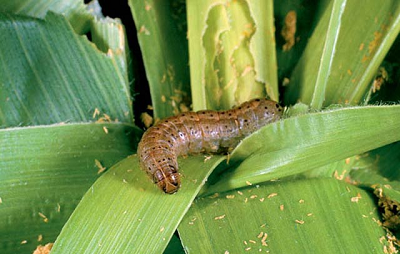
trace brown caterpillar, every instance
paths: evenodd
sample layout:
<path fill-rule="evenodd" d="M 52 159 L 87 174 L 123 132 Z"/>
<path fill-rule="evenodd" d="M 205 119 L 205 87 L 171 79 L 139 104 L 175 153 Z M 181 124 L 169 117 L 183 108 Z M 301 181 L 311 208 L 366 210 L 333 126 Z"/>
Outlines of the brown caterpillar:
<path fill-rule="evenodd" d="M 232 109 L 224 111 L 213 111 L 209 110 L 183 113 L 179 115 L 167 118 L 147 130 L 144 134 L 138 146 L 138 154 L 141 167 L 165 193 L 174 193 L 180 188 L 180 176 L 178 169 L 177 157 L 181 155 L 201 153 L 220 153 L 227 152 L 235 147 L 244 137 L 261 128 L 262 126 L 280 119 L 282 112 L 282 108 L 276 102 L 265 99 L 254 99 Z"/>

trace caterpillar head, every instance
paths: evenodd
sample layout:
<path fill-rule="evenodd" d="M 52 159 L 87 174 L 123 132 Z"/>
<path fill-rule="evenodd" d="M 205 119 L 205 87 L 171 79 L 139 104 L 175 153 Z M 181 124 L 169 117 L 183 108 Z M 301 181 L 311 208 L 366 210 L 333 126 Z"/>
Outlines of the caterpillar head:
<path fill-rule="evenodd" d="M 158 187 L 166 193 L 171 194 L 175 193 L 179 188 L 180 186 L 180 174 L 178 173 L 172 173 L 165 178 L 158 182 L 157 183 Z"/>

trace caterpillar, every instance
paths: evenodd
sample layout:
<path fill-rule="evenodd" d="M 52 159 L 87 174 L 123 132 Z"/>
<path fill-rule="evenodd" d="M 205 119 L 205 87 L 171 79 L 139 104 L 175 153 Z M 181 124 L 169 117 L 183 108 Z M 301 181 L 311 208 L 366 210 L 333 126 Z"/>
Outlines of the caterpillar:
<path fill-rule="evenodd" d="M 205 110 L 196 112 L 188 112 L 167 118 L 155 125 L 149 128 L 143 135 L 138 147 L 138 151 L 140 166 L 153 180 L 158 186 L 162 190 L 166 193 L 172 194 L 178 190 L 181 183 L 178 168 L 177 157 L 181 155 L 204 153 L 225 153 L 231 150 L 245 137 L 269 123 L 279 120 L 282 114 L 282 107 L 277 103 L 271 100 L 263 99 L 253 99 L 233 109 L 222 111 Z"/>

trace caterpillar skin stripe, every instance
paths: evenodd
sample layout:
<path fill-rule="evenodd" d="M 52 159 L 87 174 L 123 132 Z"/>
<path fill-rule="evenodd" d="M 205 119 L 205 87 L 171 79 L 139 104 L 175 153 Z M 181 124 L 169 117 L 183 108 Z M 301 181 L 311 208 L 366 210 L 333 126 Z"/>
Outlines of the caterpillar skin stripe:
<path fill-rule="evenodd" d="M 245 137 L 269 123 L 279 120 L 282 114 L 282 108 L 276 102 L 265 99 L 253 99 L 233 109 L 222 111 L 215 111 L 209 110 L 194 112 L 188 112 L 164 119 L 156 125 L 148 129 L 144 134 L 138 146 L 138 153 L 141 167 L 165 193 L 174 193 L 180 188 L 180 176 L 178 169 L 177 157 L 181 155 L 204 153 L 225 153 L 232 149 Z"/>

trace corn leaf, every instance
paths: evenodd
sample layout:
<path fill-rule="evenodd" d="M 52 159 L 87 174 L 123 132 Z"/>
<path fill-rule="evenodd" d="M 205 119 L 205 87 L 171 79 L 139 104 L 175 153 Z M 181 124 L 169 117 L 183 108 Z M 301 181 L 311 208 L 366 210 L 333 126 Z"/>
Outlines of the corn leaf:
<path fill-rule="evenodd" d="M 206 179 L 213 169 L 224 158 L 221 156 L 215 156 L 206 161 L 203 156 L 192 157 L 180 160 L 180 171 L 183 175 L 182 187 L 175 195 L 166 195 L 153 184 L 143 171 L 139 169 L 138 159 L 136 155 L 121 161 L 100 178 L 88 191 L 64 227 L 53 248 L 51 253 L 108 253 L 112 252 L 119 253 L 160 253 L 164 250 L 181 220 Z"/>
<path fill-rule="evenodd" d="M 209 197 L 198 199 L 186 215 L 179 227 L 179 234 L 184 246 L 188 253 L 251 253 L 347 253 L 355 251 L 362 253 L 382 253 L 391 246 L 386 237 L 386 232 L 379 224 L 379 214 L 375 205 L 375 201 L 366 191 L 333 179 L 309 179 L 297 181 L 287 181 L 271 183 L 257 187 L 252 187 L 220 194 L 218 198 Z"/>
<path fill-rule="evenodd" d="M 95 18 L 91 23 L 91 32 L 93 43 L 95 43 L 98 48 L 105 53 L 110 57 L 116 62 L 120 69 L 120 73 L 127 79 L 133 75 L 131 69 L 128 68 L 131 60 L 130 58 L 129 49 L 127 44 L 125 28 L 119 19 L 113 19 L 106 17 L 108 18 Z M 130 88 L 128 79 L 124 82 L 128 91 Z"/>
<path fill-rule="evenodd" d="M 97 171 L 107 169 L 115 163 L 133 152 L 132 143 L 137 143 L 137 139 L 140 133 L 137 129 L 125 124 L 114 124 L 78 123 L 80 124 L 57 125 L 4 129 L 0 129 L 0 193 L 0 233 L 2 237 L 0 247 L 0 253 L 26 253 L 33 252 L 37 245 L 49 242 L 53 242 L 83 195 L 99 175 Z M 108 129 L 108 134 L 104 131 L 104 127 Z"/>
<path fill-rule="evenodd" d="M 49 11 L 64 15 L 74 28 L 76 32 L 82 34 L 89 29 L 90 22 L 93 18 L 91 14 L 82 0 L 27 0 L 9 1 L 5 0 L 0 2 L 0 12 L 17 14 L 40 18 L 44 18 Z"/>
<path fill-rule="evenodd" d="M 309 39 L 315 28 L 316 24 L 321 17 L 321 15 L 330 1 L 326 0 L 315 2 L 319 4 L 311 4 L 306 0 L 282 0 L 278 2 L 274 0 L 274 15 L 276 30 L 276 48 L 278 67 L 278 77 L 280 82 L 281 80 L 283 88 L 287 85 L 283 81 L 284 78 L 290 78 L 290 74 L 300 58 L 306 46 Z M 285 23 L 285 19 L 289 12 L 292 11 L 296 13 L 296 30 L 294 35 L 295 43 L 293 47 L 288 50 L 283 48 L 286 42 L 281 34 L 284 28 Z"/>
<path fill-rule="evenodd" d="M 128 123 L 133 123 L 132 104 L 127 83 L 127 78 L 113 58 L 102 53 L 92 44 L 83 37 L 76 35 L 72 28 L 64 17 L 51 13 L 49 13 L 44 21 L 35 19 L 4 14 L 0 14 L 0 40 L 2 44 L 0 51 L 0 126 L 20 126 L 69 122 L 93 121 L 105 116 L 107 121 L 116 120 Z M 97 110 L 100 115 L 93 114 Z"/>
<path fill-rule="evenodd" d="M 37 245 L 53 241 L 83 195 L 99 175 L 97 171 L 103 171 L 133 152 L 141 132 L 131 124 L 133 119 L 127 78 L 114 58 L 103 53 L 85 38 L 77 35 L 64 17 L 50 12 L 43 20 L 6 14 L 0 14 L 0 40 L 2 44 L 0 51 L 0 126 L 5 127 L 32 125 L 40 125 L 35 127 L 17 128 L 8 128 L 0 130 L 0 141 L 2 145 L 0 149 L 0 227 L 3 238 L 0 247 L 0 253 L 32 252 Z M 82 121 L 96 121 L 100 123 L 83 123 L 42 126 L 41 125 L 62 122 L 80 122 Z M 106 35 L 101 38 L 106 41 L 110 38 Z M 117 119 L 125 124 L 115 123 Z"/>
<path fill-rule="evenodd" d="M 270 96 L 273 100 L 278 100 L 277 70 L 273 18 L 273 1 L 251 1 L 243 0 L 237 1 L 211 0 L 201 1 L 191 0 L 187 1 L 191 78 L 194 110 L 205 109 L 226 109 L 252 98 Z"/>
<path fill-rule="evenodd" d="M 334 56 L 336 52 L 336 47 L 339 35 L 342 17 L 347 0 L 334 0 L 333 6 L 329 22 L 326 38 L 322 54 L 314 91 L 310 105 L 314 109 L 321 109 L 322 106 L 325 99 L 326 87 L 328 82 L 328 78 L 333 70 L 331 69 Z"/>
<path fill-rule="evenodd" d="M 330 75 L 327 82 L 324 106 L 334 103 L 342 103 L 359 104 L 370 87 L 370 83 L 387 52 L 399 33 L 400 29 L 400 3 L 395 0 L 391 1 L 379 2 L 368 2 L 368 4 L 361 4 L 356 1 L 347 1 L 341 23 L 336 50 L 331 67 Z M 287 104 L 294 103 L 299 99 L 302 103 L 310 104 L 314 90 L 324 44 L 327 39 L 326 34 L 332 9 L 332 4 L 326 10 L 308 43 L 306 48 L 291 77 L 287 93 L 285 93 L 285 100 Z"/>
<path fill-rule="evenodd" d="M 350 174 L 351 178 L 359 184 L 363 186 L 369 187 L 373 186 L 375 190 L 378 186 L 379 187 L 389 191 L 393 189 L 396 192 L 400 192 L 400 182 L 399 184 L 400 176 L 400 141 L 392 144 L 373 150 L 365 154 L 356 157 L 356 159 L 352 165 L 352 170 Z M 396 197 L 396 201 L 400 201 L 400 195 Z"/>
<path fill-rule="evenodd" d="M 171 1 L 167 1 L 151 0 L 147 1 L 137 0 L 128 0 L 138 33 L 138 39 L 140 46 L 146 71 L 146 75 L 149 82 L 152 101 L 152 106 L 154 110 L 154 117 L 157 119 L 164 118 L 180 112 L 181 108 L 180 104 L 185 104 L 190 96 L 188 57 L 186 34 L 186 26 L 184 1 L 175 0 Z"/>
<path fill-rule="evenodd" d="M 216 184 L 205 192 L 210 193 L 246 186 L 250 183 L 258 183 L 295 174 L 323 166 L 354 155 L 400 140 L 400 105 L 394 106 L 376 106 L 354 107 L 330 110 L 293 117 L 269 125 L 242 141 L 230 156 L 230 165 L 233 165 L 232 170 L 228 170 L 226 174 L 221 177 L 215 177 L 215 181 L 221 179 Z"/>

